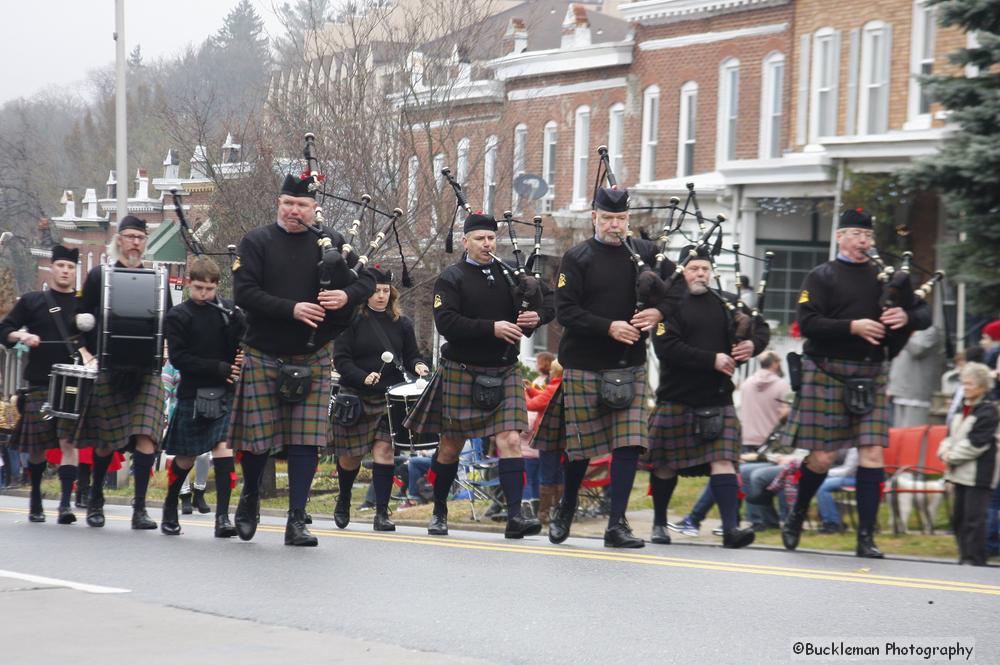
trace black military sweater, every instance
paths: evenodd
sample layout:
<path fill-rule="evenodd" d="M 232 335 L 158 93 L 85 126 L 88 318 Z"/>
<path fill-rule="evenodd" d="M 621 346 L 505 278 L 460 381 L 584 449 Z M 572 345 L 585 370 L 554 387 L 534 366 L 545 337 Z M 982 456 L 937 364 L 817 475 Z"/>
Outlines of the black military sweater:
<path fill-rule="evenodd" d="M 246 311 L 248 327 L 245 340 L 248 345 L 270 355 L 303 355 L 312 351 L 307 344 L 312 328 L 294 319 L 293 310 L 298 302 L 318 303 L 320 250 L 315 236 L 311 232 L 289 233 L 275 223 L 250 231 L 239 244 L 237 263 L 233 266 L 236 304 Z M 315 335 L 315 349 L 323 346 L 346 328 L 356 305 L 366 300 L 374 291 L 374 278 L 366 271 L 361 271 L 358 280 L 343 288 L 350 302 L 337 311 L 328 310 Z M 326 228 L 335 248 L 342 248 L 345 239 L 337 232 Z M 355 265 L 358 256 L 351 254 L 347 264 Z"/>
<path fill-rule="evenodd" d="M 660 378 L 656 400 L 674 402 L 694 407 L 731 405 L 734 385 L 730 377 L 714 369 L 717 353 L 731 355 L 733 342 L 730 333 L 730 319 L 723 304 L 711 293 L 695 295 L 688 292 L 677 307 L 673 309 L 662 324 L 658 325 L 653 336 L 653 347 L 660 361 Z M 769 330 L 766 323 L 758 321 L 753 327 L 754 356 L 763 351 L 769 342 Z"/>
<path fill-rule="evenodd" d="M 194 398 L 197 388 L 225 386 L 232 390 L 232 386 L 226 383 L 236 356 L 239 340 L 244 328 L 242 317 L 235 312 L 226 324 L 224 313 L 212 306 L 188 300 L 170 311 L 165 317 L 164 328 L 171 364 L 180 371 L 180 382 L 177 393 L 179 399 Z M 232 303 L 224 300 L 222 304 L 231 310 Z"/>
<path fill-rule="evenodd" d="M 8 348 L 13 347 L 15 343 L 7 341 L 8 334 L 25 327 L 31 333 L 37 335 L 45 342 L 62 340 L 43 292 L 27 292 L 17 302 L 12 310 L 0 323 L 0 339 Z M 48 385 L 50 371 L 53 364 L 72 364 L 73 361 L 64 343 L 42 344 L 29 350 L 28 363 L 24 375 L 30 386 Z M 57 315 L 62 317 L 68 334 L 72 336 L 78 334 L 74 321 L 74 317 L 78 310 L 79 300 L 74 292 L 66 293 L 50 290 L 56 304 L 62 311 Z"/>
<path fill-rule="evenodd" d="M 931 323 L 930 308 L 921 300 L 908 310 L 909 322 L 902 329 L 888 332 L 884 346 L 874 346 L 862 338 L 850 333 L 851 320 L 862 319 L 880 320 L 881 312 L 879 301 L 883 287 L 877 278 L 878 270 L 871 262 L 851 263 L 836 259 L 817 266 L 805 277 L 799 297 L 797 316 L 802 335 L 806 338 L 803 351 L 808 355 L 848 360 L 876 362 L 886 358 L 885 346 L 900 348 L 913 331 L 928 328 Z"/>
<path fill-rule="evenodd" d="M 614 340 L 608 334 L 611 323 L 617 320 L 629 321 L 633 318 L 636 306 L 636 271 L 626 247 L 603 244 L 592 238 L 573 247 L 562 256 L 556 290 L 557 321 L 565 328 L 559 347 L 559 360 L 563 367 L 596 371 L 618 367 L 624 357 L 626 366 L 632 367 L 646 365 L 645 336 L 630 347 Z M 657 247 L 650 241 L 637 239 L 632 242 L 645 263 L 653 265 Z M 665 315 L 679 296 L 679 291 L 673 290 L 670 297 L 656 307 Z M 660 275 L 668 275 L 674 271 L 674 263 L 665 259 Z"/>
<path fill-rule="evenodd" d="M 434 288 L 433 313 L 437 329 L 447 341 L 442 348 L 442 356 L 455 362 L 494 367 L 510 364 L 503 359 L 510 344 L 494 336 L 494 325 L 496 321 L 516 322 L 516 304 L 499 265 L 494 262 L 482 267 L 473 266 L 464 259 L 448 267 L 439 275 Z M 484 273 L 484 267 L 490 276 Z"/>
<path fill-rule="evenodd" d="M 419 353 L 412 321 L 404 315 L 394 322 L 386 312 L 377 312 L 362 304 L 364 312 L 359 311 L 347 329 L 336 338 L 335 345 L 334 364 L 341 377 L 341 386 L 349 388 L 359 394 L 369 396 L 384 396 L 388 388 L 405 380 L 396 365 L 400 361 L 408 371 L 415 374 L 416 363 L 424 362 Z M 367 387 L 363 381 L 371 372 L 378 372 L 383 366 L 381 355 L 388 350 L 394 354 L 394 362 L 384 365 L 379 383 Z M 381 343 L 374 328 L 376 324 L 380 326 L 390 344 L 388 349 Z"/>

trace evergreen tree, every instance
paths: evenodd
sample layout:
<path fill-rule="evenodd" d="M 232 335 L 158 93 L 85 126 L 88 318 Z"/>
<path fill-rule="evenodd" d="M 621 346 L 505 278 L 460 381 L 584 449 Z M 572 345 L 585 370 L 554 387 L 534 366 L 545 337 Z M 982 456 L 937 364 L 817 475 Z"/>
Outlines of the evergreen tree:
<path fill-rule="evenodd" d="M 924 78 L 929 96 L 950 112 L 949 120 L 958 127 L 939 154 L 920 162 L 906 174 L 907 181 L 915 186 L 939 191 L 947 208 L 949 222 L 954 230 L 964 234 L 964 240 L 948 248 L 946 264 L 952 275 L 967 282 L 970 310 L 993 316 L 1000 310 L 1000 67 L 1000 4 L 994 0 L 928 0 L 929 4 L 936 6 L 940 25 L 955 26 L 976 36 L 979 46 L 959 49 L 949 57 L 958 66 L 976 68 L 975 76 L 968 76 L 962 71 L 953 76 L 938 75 Z"/>

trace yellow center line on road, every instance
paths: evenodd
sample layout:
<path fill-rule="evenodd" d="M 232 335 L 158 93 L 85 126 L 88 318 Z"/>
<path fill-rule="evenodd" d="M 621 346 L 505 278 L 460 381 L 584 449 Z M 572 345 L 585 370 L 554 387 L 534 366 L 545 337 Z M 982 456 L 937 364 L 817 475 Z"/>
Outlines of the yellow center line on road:
<path fill-rule="evenodd" d="M 401 533 L 368 533 L 312 528 L 311 532 L 319 538 L 344 538 L 429 546 L 462 550 L 504 552 L 525 555 L 553 556 L 576 559 L 597 560 L 665 567 L 727 572 L 839 582 L 845 582 L 918 589 L 971 593 L 1000 596 L 1000 586 L 957 581 L 872 574 L 861 572 L 827 570 L 678 558 L 620 550 L 597 551 L 566 546 L 559 547 L 535 545 L 523 542 L 492 542 L 462 538 L 409 535 Z M 277 525 L 262 524 L 258 528 L 259 532 L 283 534 L 284 528 Z M 184 527 L 214 528 L 214 522 L 183 522 Z M 130 517 L 109 515 L 105 518 L 110 521 L 129 522 Z M 23 513 L 23 509 L 0 508 L 0 512 Z"/>

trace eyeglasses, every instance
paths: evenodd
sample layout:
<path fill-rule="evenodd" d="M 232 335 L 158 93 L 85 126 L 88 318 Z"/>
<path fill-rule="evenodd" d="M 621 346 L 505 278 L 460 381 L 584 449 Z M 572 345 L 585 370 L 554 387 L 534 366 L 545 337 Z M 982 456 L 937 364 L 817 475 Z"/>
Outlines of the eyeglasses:
<path fill-rule="evenodd" d="M 120 237 L 127 241 L 132 242 L 142 242 L 146 241 L 147 237 L 146 235 L 132 234 L 120 234 Z"/>

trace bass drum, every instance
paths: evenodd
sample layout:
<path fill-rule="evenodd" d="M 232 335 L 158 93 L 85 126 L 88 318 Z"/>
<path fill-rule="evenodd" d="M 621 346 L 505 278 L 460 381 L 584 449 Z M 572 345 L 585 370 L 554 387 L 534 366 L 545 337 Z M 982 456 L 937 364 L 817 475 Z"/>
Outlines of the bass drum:
<path fill-rule="evenodd" d="M 439 442 L 439 433 L 422 433 L 412 432 L 402 425 L 409 413 L 414 407 L 428 385 L 427 380 L 419 379 L 415 382 L 397 384 L 389 388 L 386 394 L 388 420 L 392 441 L 395 447 L 412 451 L 420 449 L 432 449 L 437 447 Z"/>
<path fill-rule="evenodd" d="M 79 365 L 55 364 L 51 367 L 48 400 L 41 406 L 41 412 L 46 419 L 55 418 L 71 420 L 78 420 L 88 401 L 97 379 L 97 368 Z"/>
<path fill-rule="evenodd" d="M 101 328 L 98 340 L 99 366 L 101 370 L 140 370 L 160 373 L 163 361 L 163 323 L 167 305 L 167 276 L 165 268 L 160 267 L 155 270 L 115 268 L 105 265 L 102 270 Z"/>

